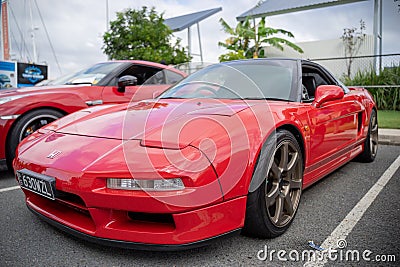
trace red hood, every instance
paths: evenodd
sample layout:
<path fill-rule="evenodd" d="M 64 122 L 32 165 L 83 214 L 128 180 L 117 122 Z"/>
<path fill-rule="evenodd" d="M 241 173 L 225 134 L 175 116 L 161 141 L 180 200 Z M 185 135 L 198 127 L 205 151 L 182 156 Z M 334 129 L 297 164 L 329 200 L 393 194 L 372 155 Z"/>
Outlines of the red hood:
<path fill-rule="evenodd" d="M 198 170 L 213 164 L 218 175 L 228 181 L 223 186 L 225 191 L 229 191 L 229 187 L 232 183 L 229 173 L 224 171 L 228 168 L 241 169 L 248 162 L 242 159 L 250 157 L 249 151 L 257 151 L 260 141 L 264 139 L 263 133 L 268 134 L 274 126 L 273 116 L 279 116 L 276 111 L 288 105 L 284 103 L 270 103 L 275 106 L 275 112 L 268 112 L 268 105 L 257 103 L 248 103 L 238 100 L 225 100 L 221 101 L 209 99 L 186 100 L 178 99 L 169 99 L 158 102 L 152 101 L 144 101 L 128 104 L 96 107 L 79 111 L 47 125 L 42 129 L 23 140 L 18 149 L 18 162 L 14 163 L 21 168 L 32 163 L 36 172 L 42 173 L 48 168 L 47 174 L 51 176 L 64 177 L 56 170 L 63 170 L 76 173 L 75 177 L 79 177 L 81 172 L 103 173 L 106 177 L 110 173 L 128 173 L 133 170 L 137 177 L 148 177 L 156 169 L 160 172 L 176 172 L 176 176 L 183 170 L 199 174 Z M 48 158 L 54 152 L 58 153 L 56 158 Z"/>
<path fill-rule="evenodd" d="M 168 155 L 176 153 L 180 155 L 180 149 L 190 156 L 199 148 L 203 149 L 203 153 L 207 154 L 207 139 L 216 134 L 223 139 L 227 136 L 221 135 L 226 131 L 221 131 L 221 125 L 231 124 L 234 128 L 238 120 L 234 115 L 250 107 L 247 103 L 235 101 L 228 104 L 217 100 L 190 100 L 186 101 L 171 99 L 158 102 L 152 101 L 145 101 L 128 104 L 95 107 L 79 111 L 64 117 L 42 128 L 39 132 L 56 131 L 44 135 L 34 134 L 24 140 L 20 145 L 18 154 L 21 161 L 25 158 L 37 160 L 43 166 L 51 166 L 56 169 L 67 169 L 75 172 L 88 171 L 96 168 L 97 164 L 105 164 L 113 170 L 127 171 L 123 156 L 126 149 L 135 151 L 128 161 L 136 166 L 135 171 L 142 172 L 146 171 L 138 160 L 146 157 L 137 155 L 154 151 L 143 149 L 143 143 L 147 147 L 170 148 Z M 57 149 L 63 152 L 54 160 L 46 158 Z M 208 159 L 202 157 L 196 164 L 209 165 Z M 156 152 L 154 164 L 163 168 Z M 134 141 L 126 142 L 121 142 L 122 139 L 129 139 Z M 198 141 L 206 140 L 203 147 Z M 36 144 L 36 149 L 30 149 Z"/>
<path fill-rule="evenodd" d="M 39 94 L 48 93 L 56 89 L 60 90 L 61 89 L 67 89 L 82 87 L 83 85 L 57 85 L 58 86 L 52 85 L 48 85 L 50 86 L 42 86 L 34 87 L 36 86 L 31 87 L 15 88 L 0 90 L 0 98 L 2 97 L 17 96 L 27 96 Z M 89 85 L 85 85 L 83 86 L 91 86 Z"/>
<path fill-rule="evenodd" d="M 218 117 L 230 117 L 243 110 L 249 108 L 249 105 L 243 102 L 226 103 L 216 100 L 209 99 L 203 100 L 185 100 L 172 100 L 154 101 L 144 101 L 135 103 L 128 105 L 118 105 L 93 112 L 90 114 L 84 111 L 68 116 L 53 124 L 50 128 L 57 127 L 56 131 L 60 133 L 78 135 L 124 140 L 135 139 L 144 141 L 149 146 L 177 148 L 177 144 L 181 148 L 189 145 L 195 136 L 199 136 L 203 131 L 209 131 L 209 117 L 216 117 L 212 120 L 218 120 Z M 171 139 L 176 139 L 179 134 L 179 141 Z M 188 129 L 185 132 L 183 128 Z"/>

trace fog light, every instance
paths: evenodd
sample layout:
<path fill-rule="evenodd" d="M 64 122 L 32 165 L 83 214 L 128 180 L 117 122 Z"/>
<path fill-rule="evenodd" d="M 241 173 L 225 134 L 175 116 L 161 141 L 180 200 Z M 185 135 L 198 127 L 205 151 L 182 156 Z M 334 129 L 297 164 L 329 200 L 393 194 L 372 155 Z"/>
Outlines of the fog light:
<path fill-rule="evenodd" d="M 130 190 L 140 190 L 157 191 L 180 190 L 184 189 L 185 187 L 181 179 L 179 178 L 167 179 L 147 180 L 135 179 L 131 179 L 107 178 L 107 188 L 113 189 Z"/>

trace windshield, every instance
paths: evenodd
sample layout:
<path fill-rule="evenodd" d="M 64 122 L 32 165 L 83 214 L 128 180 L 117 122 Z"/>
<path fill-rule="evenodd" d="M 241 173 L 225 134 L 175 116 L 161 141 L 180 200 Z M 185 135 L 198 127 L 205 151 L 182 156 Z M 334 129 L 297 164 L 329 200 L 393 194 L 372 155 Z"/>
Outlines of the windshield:
<path fill-rule="evenodd" d="M 160 98 L 205 98 L 228 99 L 272 99 L 290 101 L 292 92 L 296 83 L 296 61 L 292 60 L 249 60 L 247 61 L 240 61 L 213 65 L 203 69 L 191 75 L 161 95 Z"/>
<path fill-rule="evenodd" d="M 55 80 L 50 82 L 49 85 L 65 85 L 88 84 L 92 84 L 92 85 L 96 84 L 108 74 L 123 64 L 123 62 L 105 62 L 103 63 L 99 63 L 94 65 L 75 73 L 66 75 L 59 78 Z"/>

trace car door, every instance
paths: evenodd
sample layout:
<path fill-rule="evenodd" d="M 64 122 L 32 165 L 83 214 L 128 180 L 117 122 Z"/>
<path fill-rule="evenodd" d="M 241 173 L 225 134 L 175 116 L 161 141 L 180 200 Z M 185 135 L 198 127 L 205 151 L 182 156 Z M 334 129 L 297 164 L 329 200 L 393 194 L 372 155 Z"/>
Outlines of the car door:
<path fill-rule="evenodd" d="M 134 64 L 119 74 L 111 80 L 110 84 L 103 89 L 102 98 L 104 103 L 123 103 L 133 101 L 137 101 L 145 99 L 150 99 L 166 90 L 170 86 L 166 82 L 165 72 L 161 69 L 153 67 L 141 65 Z M 137 79 L 137 85 L 133 86 L 128 86 L 125 88 L 125 92 L 118 92 L 118 79 L 126 75 L 135 76 Z"/>
<path fill-rule="evenodd" d="M 348 91 L 345 91 L 345 96 L 341 99 L 327 102 L 319 107 L 315 107 L 312 103 L 312 99 L 309 103 L 310 107 L 308 110 L 310 133 L 310 165 L 321 166 L 337 159 L 352 148 L 357 138 L 358 125 L 359 115 L 362 110 L 362 105 L 356 101 Z M 308 85 L 303 83 L 305 85 L 309 86 L 314 83 L 315 88 L 307 88 L 311 99 L 313 96 L 313 91 L 320 85 L 336 85 L 337 83 L 330 75 L 319 68 L 312 66 L 304 66 L 302 75 L 304 80 L 314 80 L 314 82 L 307 81 Z"/>

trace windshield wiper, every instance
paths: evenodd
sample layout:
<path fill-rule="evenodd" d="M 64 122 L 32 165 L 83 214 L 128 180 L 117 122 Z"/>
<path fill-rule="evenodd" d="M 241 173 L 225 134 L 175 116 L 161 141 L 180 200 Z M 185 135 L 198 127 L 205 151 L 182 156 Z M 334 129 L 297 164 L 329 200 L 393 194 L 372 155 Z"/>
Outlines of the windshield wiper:
<path fill-rule="evenodd" d="M 158 99 L 186 99 L 188 98 L 180 97 L 170 96 L 168 97 L 162 97 Z"/>
<path fill-rule="evenodd" d="M 265 97 L 245 97 L 241 99 L 246 100 L 269 100 L 280 101 L 291 102 L 290 100 L 286 99 L 277 98 Z"/>
<path fill-rule="evenodd" d="M 67 82 L 69 83 L 65 83 L 65 85 L 76 85 L 87 84 L 92 85 L 92 83 L 90 82 Z"/>

